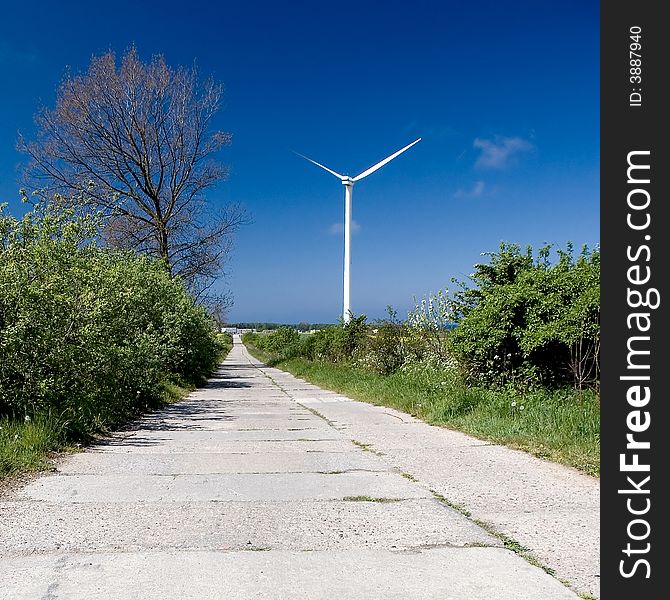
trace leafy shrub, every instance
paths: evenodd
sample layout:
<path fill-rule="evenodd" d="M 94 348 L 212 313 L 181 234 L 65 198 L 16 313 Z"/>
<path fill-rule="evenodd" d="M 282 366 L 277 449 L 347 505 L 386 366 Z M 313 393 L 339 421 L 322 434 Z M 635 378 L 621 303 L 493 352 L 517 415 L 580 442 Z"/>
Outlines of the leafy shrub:
<path fill-rule="evenodd" d="M 67 430 L 83 433 L 104 427 L 161 401 L 163 385 L 168 380 L 196 383 L 212 371 L 217 359 L 218 346 L 211 320 L 178 279 L 173 279 L 161 263 L 130 253 L 100 248 L 95 244 L 99 224 L 93 215 L 77 216 L 73 210 L 61 210 L 55 204 L 45 207 L 38 206 L 18 221 L 0 211 L 0 390 L 0 413 L 14 417 L 52 415 L 67 423 Z"/>
<path fill-rule="evenodd" d="M 263 349 L 277 356 L 282 359 L 287 359 L 295 357 L 300 354 L 300 335 L 295 329 L 284 326 L 277 329 L 263 338 Z"/>
<path fill-rule="evenodd" d="M 301 335 L 292 327 L 282 326 L 268 333 L 248 333 L 243 337 L 244 343 L 249 343 L 281 360 L 298 357 L 299 356 L 313 360 L 324 360 L 334 362 L 350 360 L 356 352 L 364 347 L 368 335 L 365 314 L 358 317 L 353 317 L 348 323 L 337 326 L 326 327 L 311 334 Z"/>
<path fill-rule="evenodd" d="M 316 341 L 316 334 L 306 334 L 302 336 L 301 343 L 299 351 L 299 356 L 310 359 L 314 358 L 315 347 Z"/>
<path fill-rule="evenodd" d="M 364 347 L 368 336 L 368 328 L 365 314 L 357 317 L 352 317 L 349 322 L 335 326 L 325 327 L 306 337 L 301 349 L 301 355 L 305 358 L 335 362 L 341 362 L 349 360 Z"/>
<path fill-rule="evenodd" d="M 367 340 L 368 331 L 368 327 L 366 323 L 367 318 L 365 314 L 357 317 L 353 316 L 349 321 L 333 328 L 332 359 L 337 362 L 351 359 L 357 351 L 362 348 Z"/>
<path fill-rule="evenodd" d="M 408 338 L 407 326 L 398 320 L 396 313 L 391 306 L 387 307 L 388 318 L 377 322 L 377 326 L 373 334 L 368 337 L 367 342 L 362 353 L 363 355 L 358 363 L 379 374 L 386 375 L 393 373 L 401 367 L 407 358 L 405 343 Z"/>
<path fill-rule="evenodd" d="M 597 382 L 599 374 L 600 328 L 599 323 L 600 293 L 599 289 L 600 255 L 598 250 L 590 251 L 585 247 L 575 261 L 572 246 L 558 252 L 558 263 L 549 262 L 550 246 L 541 247 L 535 260 L 530 246 L 523 254 L 518 246 L 502 243 L 498 253 L 489 253 L 490 264 L 477 264 L 472 279 L 474 287 L 463 287 L 454 300 L 454 311 L 458 325 L 450 337 L 450 348 L 471 374 L 493 380 L 519 379 L 532 384 L 556 385 L 572 380 L 577 387 Z"/>
<path fill-rule="evenodd" d="M 309 342 L 305 346 L 305 357 L 315 360 L 333 360 L 335 355 L 335 346 L 336 328 L 332 327 L 328 327 L 319 330 L 309 336 Z"/>

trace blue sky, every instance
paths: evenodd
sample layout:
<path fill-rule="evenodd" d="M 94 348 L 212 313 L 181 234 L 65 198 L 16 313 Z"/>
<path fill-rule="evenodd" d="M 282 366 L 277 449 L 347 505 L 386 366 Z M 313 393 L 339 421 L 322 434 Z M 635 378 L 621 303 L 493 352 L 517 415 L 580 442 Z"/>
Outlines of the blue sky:
<path fill-rule="evenodd" d="M 501 240 L 524 244 L 599 243 L 599 3 L 591 1 L 499 2 L 228 2 L 150 3 L 121 1 L 98 6 L 81 2 L 22 2 L 4 6 L 0 31 L 0 73 L 4 91 L 0 99 L 0 198 L 19 214 L 17 165 L 24 159 L 15 149 L 17 130 L 31 136 L 32 116 L 40 104 L 53 105 L 56 86 L 67 68 L 85 70 L 92 55 L 112 49 L 120 54 L 132 43 L 144 59 L 161 52 L 171 65 L 196 63 L 202 73 L 224 82 L 227 97 L 216 126 L 233 134 L 233 144 L 219 156 L 231 169 L 230 179 L 209 194 L 210 202 L 242 202 L 253 215 L 254 223 L 240 231 L 226 284 L 236 296 L 230 320 L 334 322 L 342 309 L 343 189 L 338 180 L 290 152 L 299 151 L 339 172 L 354 175 L 418 137 L 424 141 L 354 187 L 353 216 L 357 225 L 352 244 L 352 306 L 355 312 L 379 318 L 390 303 L 403 315 L 416 297 L 447 287 L 452 277 L 465 278 L 484 251 L 496 250 Z"/>

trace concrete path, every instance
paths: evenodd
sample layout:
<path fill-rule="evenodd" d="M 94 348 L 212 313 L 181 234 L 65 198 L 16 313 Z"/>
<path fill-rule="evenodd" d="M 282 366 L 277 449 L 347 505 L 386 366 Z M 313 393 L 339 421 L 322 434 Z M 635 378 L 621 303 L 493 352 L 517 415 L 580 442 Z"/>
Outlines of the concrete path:
<path fill-rule="evenodd" d="M 42 476 L 0 499 L 0 600 L 113 599 L 363 599 L 544 600 L 577 598 L 576 594 L 547 573 L 502 546 L 501 541 L 437 498 L 439 494 L 520 541 L 579 590 L 597 595 L 597 482 L 573 471 L 417 421 L 403 413 L 349 400 L 257 363 L 236 338 L 234 348 L 212 381 L 185 401 L 140 420 L 135 429 L 113 435 L 108 442 L 62 460 L 56 473 Z"/>

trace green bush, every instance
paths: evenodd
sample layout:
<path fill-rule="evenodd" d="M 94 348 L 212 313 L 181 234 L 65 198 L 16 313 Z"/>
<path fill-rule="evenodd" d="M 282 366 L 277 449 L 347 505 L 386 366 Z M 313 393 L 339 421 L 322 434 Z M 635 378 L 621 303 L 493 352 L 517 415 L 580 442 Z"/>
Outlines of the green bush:
<path fill-rule="evenodd" d="M 314 360 L 323 360 L 337 362 L 351 360 L 356 353 L 364 349 L 368 336 L 368 328 L 365 314 L 358 317 L 352 317 L 348 323 L 337 326 L 329 326 L 310 334 L 300 334 L 294 327 L 282 326 L 268 333 L 248 333 L 243 336 L 244 343 L 248 343 L 280 360 L 284 360 L 297 357 L 302 357 Z"/>
<path fill-rule="evenodd" d="M 358 353 L 364 351 L 368 336 L 368 327 L 365 314 L 352 318 L 346 323 L 342 323 L 338 326 L 325 327 L 306 337 L 302 345 L 300 355 L 313 360 L 324 360 L 334 362 L 341 362 L 350 360 Z"/>
<path fill-rule="evenodd" d="M 599 375 L 600 326 L 599 321 L 600 299 L 600 252 L 584 248 L 576 260 L 570 243 L 565 251 L 558 250 L 559 260 L 555 263 L 549 262 L 550 246 L 540 248 L 535 260 L 530 246 L 523 254 L 517 246 L 502 243 L 498 253 L 489 253 L 490 264 L 478 264 L 472 277 L 473 287 L 465 287 L 455 295 L 454 312 L 458 325 L 449 338 L 449 347 L 469 373 L 480 379 L 507 382 L 514 380 L 535 384 L 552 385 L 573 382 L 576 388 L 598 383 Z"/>
<path fill-rule="evenodd" d="M 300 354 L 300 348 L 301 344 L 300 335 L 295 329 L 286 326 L 282 326 L 263 338 L 263 348 L 267 351 L 283 359 L 293 358 Z"/>
<path fill-rule="evenodd" d="M 352 315 L 349 321 L 334 329 L 335 335 L 333 348 L 336 361 L 345 361 L 351 359 L 357 351 L 363 348 L 367 340 L 368 334 L 367 315 L 361 315 L 357 317 Z"/>
<path fill-rule="evenodd" d="M 388 318 L 378 321 L 374 330 L 368 337 L 359 359 L 359 364 L 381 375 L 388 375 L 398 370 L 410 356 L 406 344 L 409 340 L 408 326 L 398 320 L 396 313 L 391 306 L 387 307 Z"/>
<path fill-rule="evenodd" d="M 0 211 L 0 391 L 0 413 L 16 418 L 53 415 L 67 424 L 68 431 L 83 433 L 102 428 L 161 401 L 164 382 L 171 380 L 193 384 L 211 372 L 217 360 L 218 346 L 212 322 L 205 310 L 198 305 L 179 280 L 172 278 L 162 264 L 129 252 L 120 252 L 98 247 L 95 242 L 98 231 L 96 217 L 78 216 L 71 210 L 61 210 L 54 205 L 38 207 L 18 221 Z"/>
<path fill-rule="evenodd" d="M 315 360 L 333 360 L 335 353 L 334 349 L 335 345 L 336 327 L 327 327 L 317 331 L 309 337 L 310 342 L 305 344 L 305 357 Z"/>
<path fill-rule="evenodd" d="M 491 262 L 476 265 L 469 285 L 461 284 L 461 290 L 452 296 L 442 291 L 417 303 L 404 322 L 399 321 L 390 306 L 388 319 L 379 321 L 373 329 L 367 324 L 365 315 L 351 318 L 348 323 L 324 328 L 302 339 L 294 328 L 282 327 L 270 333 L 254 338 L 254 345 L 280 360 L 302 357 L 312 360 L 339 363 L 353 361 L 359 366 L 383 375 L 390 375 L 406 364 L 415 363 L 434 366 L 444 372 L 459 371 L 471 383 L 528 389 L 540 386 L 559 387 L 571 383 L 578 389 L 599 386 L 600 327 L 599 323 L 600 293 L 599 289 L 600 253 L 584 248 L 576 259 L 569 243 L 566 250 L 558 250 L 558 262 L 549 261 L 551 246 L 540 248 L 535 259 L 530 247 L 523 253 L 517 245 L 502 243 L 499 252 L 486 254 Z"/>

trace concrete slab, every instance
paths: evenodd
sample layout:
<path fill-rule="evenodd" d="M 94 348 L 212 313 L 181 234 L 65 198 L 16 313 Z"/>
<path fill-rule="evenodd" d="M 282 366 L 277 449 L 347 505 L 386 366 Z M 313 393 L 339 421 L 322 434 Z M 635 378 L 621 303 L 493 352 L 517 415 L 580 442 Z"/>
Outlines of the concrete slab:
<path fill-rule="evenodd" d="M 132 518 L 128 519 L 128 505 L 117 503 L 95 504 L 47 503 L 44 510 L 36 510 L 33 502 L 14 502 L 0 505 L 0 520 L 3 510 L 15 516 L 0 528 L 0 546 L 6 556 L 20 554 L 160 550 L 179 548 L 210 550 L 239 550 L 261 548 L 308 551 L 360 548 L 405 549 L 445 546 L 483 545 L 500 546 L 500 542 L 454 510 L 432 499 L 416 499 L 389 503 L 357 501 L 239 502 L 141 503 L 132 505 Z"/>
<path fill-rule="evenodd" d="M 310 552 L 268 551 L 231 552 L 149 552 L 141 553 L 49 555 L 6 560 L 0 579 L 0 597 L 4 600 L 33 600 L 37 598 L 67 598 L 71 600 L 137 600 L 224 598 L 255 599 L 362 599 L 489 600 L 494 597 L 509 600 L 574 600 L 578 597 L 548 575 L 507 551 L 496 548 L 442 548 L 413 552 L 362 550 Z"/>
<path fill-rule="evenodd" d="M 505 533 L 532 550 L 535 555 L 555 571 L 557 577 L 570 581 L 579 589 L 595 596 L 599 596 L 600 540 L 599 481 L 564 466 L 538 459 L 526 453 L 491 444 L 452 447 L 448 449 L 416 449 L 388 447 L 380 440 L 372 447 L 384 453 L 384 460 L 401 470 L 408 472 L 453 502 L 466 507 L 474 517 L 489 523 L 497 530 Z"/>
<path fill-rule="evenodd" d="M 242 473 L 274 473 L 325 472 L 359 470 L 374 471 L 389 471 L 389 465 L 371 452 L 361 452 L 355 447 L 348 452 L 293 452 L 271 453 L 209 453 L 148 454 L 136 453 L 82 453 L 71 457 L 58 466 L 58 472 L 66 474 L 129 474 L 162 475 L 185 474 Z"/>
<path fill-rule="evenodd" d="M 451 448 L 447 452 L 431 449 L 403 449 L 397 452 L 382 444 L 381 449 L 394 461 L 412 462 L 417 470 L 434 473 L 435 466 L 441 465 L 442 475 L 433 474 L 434 481 L 440 479 L 444 487 L 454 491 L 474 508 L 483 510 L 495 507 L 501 510 L 516 507 L 526 509 L 561 508 L 566 509 L 579 507 L 592 509 L 597 512 L 599 504 L 599 482 L 572 469 L 553 463 L 542 461 L 526 453 L 490 444 Z M 487 489 L 485 495 L 473 490 L 470 484 L 473 473 L 487 478 Z M 496 468 L 505 463 L 506 469 Z"/>
<path fill-rule="evenodd" d="M 55 475 L 43 477 L 27 485 L 16 496 L 20 498 L 56 502 L 88 503 L 131 502 L 182 502 L 197 501 L 204 502 L 219 501 L 281 501 L 315 499 L 342 499 L 346 497 L 367 496 L 375 498 L 396 499 L 430 497 L 429 493 L 421 487 L 412 484 L 398 474 L 356 471 L 336 474 L 301 473 L 174 475 Z"/>
<path fill-rule="evenodd" d="M 557 577 L 563 578 L 569 577 L 572 584 L 577 590 L 592 590 L 592 595 L 598 595 L 600 574 L 599 569 L 600 541 L 598 535 L 593 535 L 593 530 L 599 530 L 600 522 L 594 515 L 593 510 L 573 506 L 560 510 L 554 507 L 543 510 L 526 510 L 510 509 L 493 512 L 482 511 L 477 513 L 479 518 L 494 525 L 497 530 L 506 532 L 523 545 L 533 549 L 534 555 L 544 564 L 553 566 Z M 577 551 L 573 548 L 576 532 L 581 532 Z M 551 540 L 551 544 L 546 543 L 547 538 Z"/>
<path fill-rule="evenodd" d="M 349 452 L 357 447 L 349 440 L 344 438 L 333 440 L 315 440 L 304 439 L 284 441 L 213 441 L 202 440 L 190 442 L 185 441 L 178 443 L 164 444 L 159 442 L 153 443 L 140 443 L 136 440 L 132 443 L 125 443 L 119 438 L 111 442 L 93 447 L 91 451 L 97 453 L 120 453 L 124 454 L 133 453 L 147 454 L 204 453 L 208 454 L 219 453 L 223 454 L 256 453 L 264 453 L 269 454 L 291 452 Z"/>
<path fill-rule="evenodd" d="M 247 441 L 298 441 L 305 440 L 316 441 L 327 440 L 336 441 L 342 439 L 333 428 L 329 427 L 323 421 L 319 427 L 308 427 L 294 426 L 290 429 L 264 428 L 258 428 L 238 430 L 206 430 L 192 429 L 142 430 L 131 434 L 124 438 L 124 444 L 138 444 L 142 445 L 160 443 L 168 444 L 175 443 L 179 444 L 183 443 L 188 444 L 203 442 L 207 443 Z"/>

